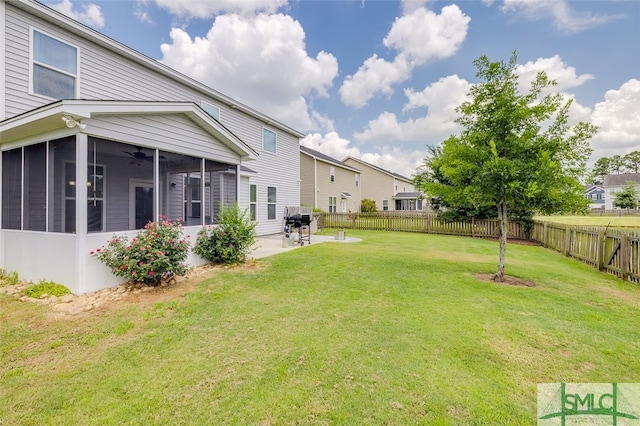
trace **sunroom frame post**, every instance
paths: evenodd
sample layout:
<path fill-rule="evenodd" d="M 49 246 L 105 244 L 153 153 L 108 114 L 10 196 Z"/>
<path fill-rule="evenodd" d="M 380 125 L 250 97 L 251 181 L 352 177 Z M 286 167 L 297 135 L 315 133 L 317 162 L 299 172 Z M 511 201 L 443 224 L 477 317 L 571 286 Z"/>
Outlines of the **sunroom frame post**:
<path fill-rule="evenodd" d="M 76 133 L 76 204 L 75 208 L 76 218 L 76 262 L 77 266 L 76 271 L 76 283 L 79 289 L 78 294 L 85 292 L 87 275 L 86 259 L 89 251 L 87 247 L 87 208 L 88 190 L 87 186 L 88 176 L 88 136 L 84 133 Z"/>

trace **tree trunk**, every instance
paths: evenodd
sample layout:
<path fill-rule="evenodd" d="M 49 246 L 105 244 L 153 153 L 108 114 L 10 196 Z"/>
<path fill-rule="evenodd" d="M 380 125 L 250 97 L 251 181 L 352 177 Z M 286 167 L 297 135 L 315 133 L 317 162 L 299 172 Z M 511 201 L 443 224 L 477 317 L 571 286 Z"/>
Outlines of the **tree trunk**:
<path fill-rule="evenodd" d="M 508 216 L 506 203 L 504 202 L 499 203 L 497 207 L 498 211 L 498 217 L 500 221 L 500 237 L 499 241 L 500 245 L 498 271 L 493 277 L 494 281 L 503 282 L 504 280 L 504 274 L 506 259 L 507 233 L 507 229 L 508 225 L 507 220 Z"/>

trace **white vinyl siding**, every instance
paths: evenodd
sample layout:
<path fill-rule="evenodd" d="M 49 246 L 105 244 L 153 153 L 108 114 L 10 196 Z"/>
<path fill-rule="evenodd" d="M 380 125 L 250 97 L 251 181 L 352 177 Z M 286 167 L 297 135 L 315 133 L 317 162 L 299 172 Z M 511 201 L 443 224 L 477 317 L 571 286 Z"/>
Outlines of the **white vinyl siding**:
<path fill-rule="evenodd" d="M 271 185 L 278 187 L 278 199 L 276 218 L 282 218 L 284 206 L 300 206 L 299 169 L 299 136 L 269 123 L 269 130 L 276 134 L 277 154 L 263 153 L 263 130 L 268 122 L 252 116 L 236 105 L 230 104 L 233 100 L 215 97 L 215 93 L 199 89 L 196 83 L 174 79 L 153 67 L 149 67 L 133 60 L 130 51 L 114 51 L 107 41 L 97 38 L 87 39 L 60 26 L 30 15 L 6 2 L 6 47 L 5 51 L 6 119 L 49 103 L 49 99 L 29 93 L 29 74 L 30 30 L 31 26 L 76 46 L 81 53 L 78 73 L 81 78 L 77 95 L 80 99 L 194 102 L 201 105 L 203 101 L 219 107 L 221 123 L 260 155 L 257 160 L 243 163 L 255 172 L 249 180 L 258 187 L 258 206 L 266 205 L 266 186 Z M 221 152 L 211 142 L 211 137 L 192 123 L 186 129 L 180 128 L 190 121 L 184 116 L 146 116 L 137 118 L 125 117 L 113 118 L 109 124 L 95 118 L 87 121 L 96 133 L 115 140 L 133 142 L 175 152 L 183 152 L 232 164 L 238 164 L 238 156 L 230 152 Z M 267 221 L 267 210 L 261 207 L 257 209 L 257 233 L 263 235 L 280 232 L 282 228 L 280 221 Z M 241 190 L 240 208 L 249 208 L 249 188 L 246 178 Z M 142 123 L 150 127 L 139 128 Z"/>
<path fill-rule="evenodd" d="M 77 93 L 78 67 L 79 52 L 76 47 L 36 29 L 32 29 L 31 44 L 31 61 L 30 65 L 31 79 L 31 92 L 35 94 L 45 96 L 52 99 L 74 99 Z"/>

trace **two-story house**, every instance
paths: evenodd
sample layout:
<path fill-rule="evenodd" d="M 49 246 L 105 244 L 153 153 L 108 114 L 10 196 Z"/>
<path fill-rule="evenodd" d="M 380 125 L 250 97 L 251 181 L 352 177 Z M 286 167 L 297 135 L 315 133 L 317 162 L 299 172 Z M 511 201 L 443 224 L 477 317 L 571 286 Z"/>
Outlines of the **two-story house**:
<path fill-rule="evenodd" d="M 50 279 L 67 285 L 74 293 L 83 293 L 118 284 L 120 280 L 89 254 L 116 233 L 131 236 L 149 221 L 164 217 L 182 221 L 193 243 L 201 226 L 214 223 L 220 206 L 236 202 L 249 210 L 260 234 L 280 232 L 285 205 L 299 206 L 299 139 L 305 135 L 65 16 L 33 0 L 0 0 L 0 142 L 1 158 L 0 189 L 0 266 L 28 280 Z M 190 263 L 202 261 L 191 254 Z"/>
<path fill-rule="evenodd" d="M 585 185 L 584 196 L 589 200 L 590 204 L 590 209 L 605 209 L 605 191 L 602 185 Z"/>
<path fill-rule="evenodd" d="M 411 179 L 383 169 L 359 159 L 352 157 L 348 157 L 343 160 L 343 163 L 359 169 L 361 173 L 361 193 L 362 199 L 370 199 L 376 202 L 377 209 L 382 211 L 393 210 L 423 210 L 423 201 L 424 197 L 422 193 L 417 191 Z"/>
<path fill-rule="evenodd" d="M 315 150 L 302 146 L 300 146 L 300 198 L 302 205 L 312 206 L 327 212 L 358 212 L 360 208 L 361 197 L 360 174 L 359 170 L 340 161 Z"/>
<path fill-rule="evenodd" d="M 635 186 L 638 193 L 640 193 L 640 173 L 623 173 L 621 174 L 612 174 L 604 176 L 602 188 L 604 193 L 603 192 L 605 210 L 612 210 L 617 209 L 613 204 L 615 200 L 615 193 L 621 190 L 626 186 L 631 184 Z"/>

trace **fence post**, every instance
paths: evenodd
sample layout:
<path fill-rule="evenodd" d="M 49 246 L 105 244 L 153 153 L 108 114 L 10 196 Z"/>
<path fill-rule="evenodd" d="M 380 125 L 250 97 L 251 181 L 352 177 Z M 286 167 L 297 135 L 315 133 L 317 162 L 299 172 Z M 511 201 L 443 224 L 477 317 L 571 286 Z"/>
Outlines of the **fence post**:
<path fill-rule="evenodd" d="M 601 228 L 598 232 L 597 246 L 596 251 L 597 249 L 597 263 L 599 272 L 604 270 L 604 263 L 605 249 L 604 251 L 606 234 Z"/>
<path fill-rule="evenodd" d="M 622 277 L 620 278 L 627 280 L 629 271 L 629 258 L 630 246 L 628 234 L 624 233 L 621 234 L 620 247 L 620 261 L 621 273 Z"/>
<path fill-rule="evenodd" d="M 571 231 L 571 227 L 567 224 L 564 228 L 565 233 L 564 238 L 564 252 L 565 256 L 570 256 L 571 254 L 571 236 L 572 232 Z"/>

